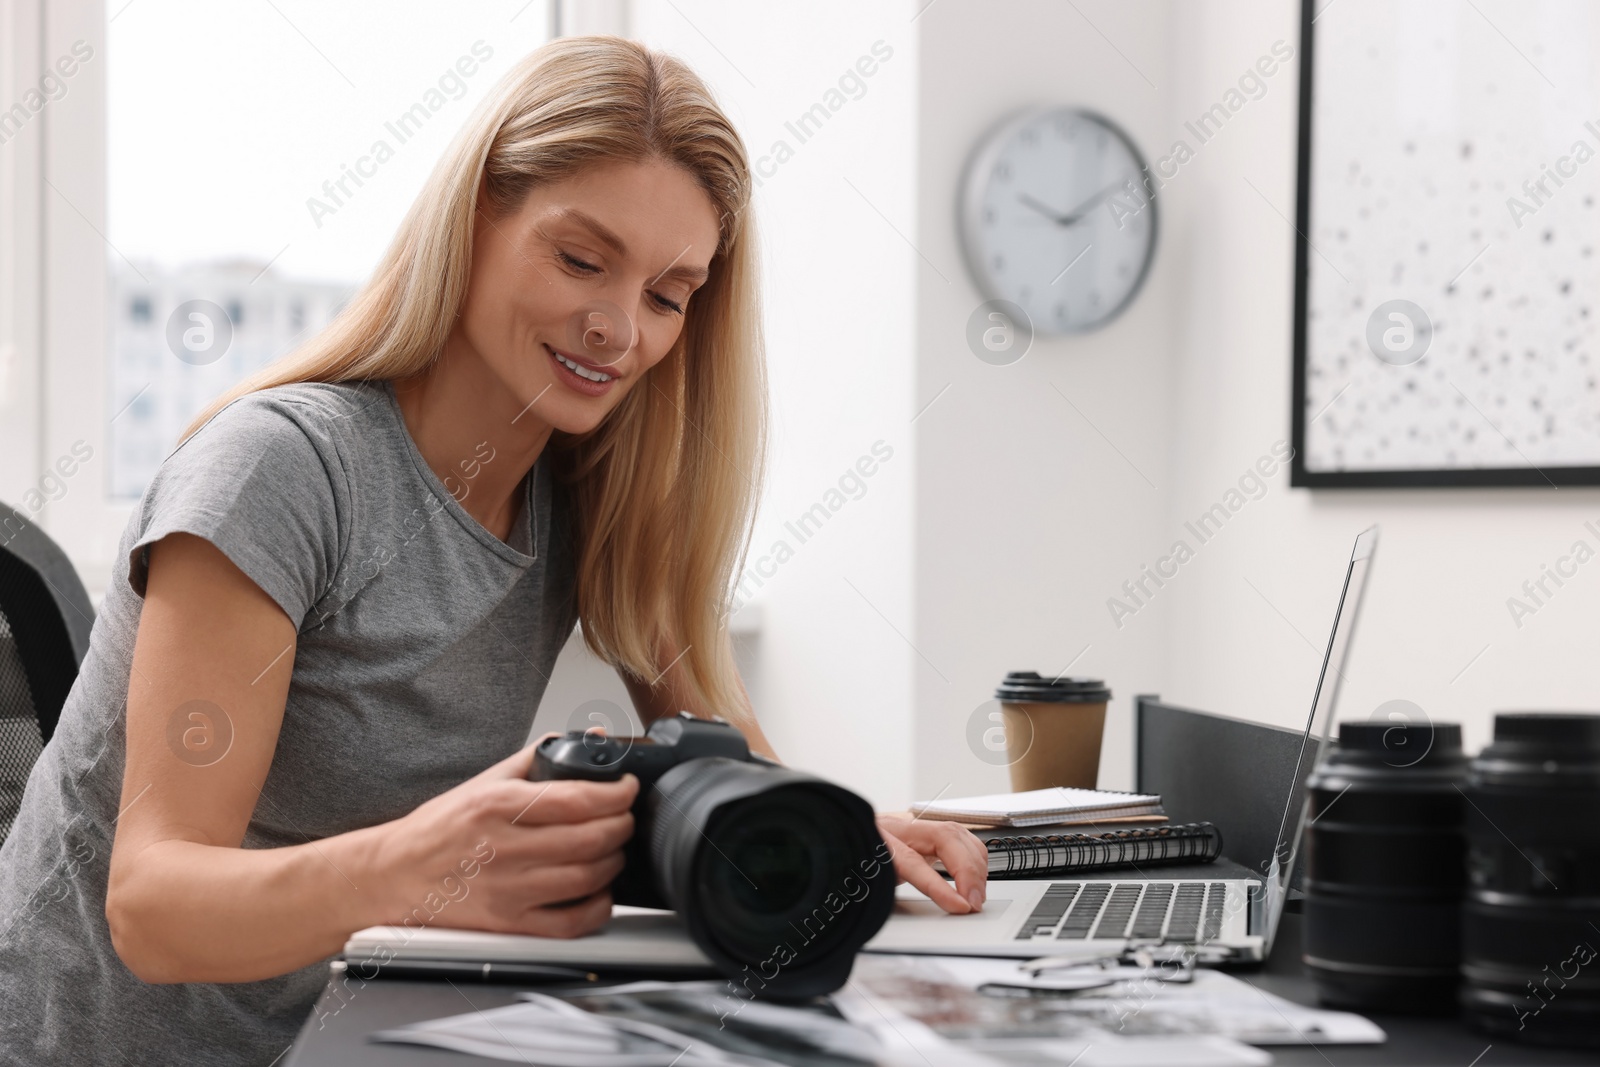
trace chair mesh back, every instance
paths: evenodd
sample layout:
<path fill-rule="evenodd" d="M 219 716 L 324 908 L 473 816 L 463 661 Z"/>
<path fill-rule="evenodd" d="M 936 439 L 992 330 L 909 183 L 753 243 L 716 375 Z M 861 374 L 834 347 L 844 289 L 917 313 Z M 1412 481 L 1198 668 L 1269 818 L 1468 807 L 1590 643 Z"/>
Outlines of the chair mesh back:
<path fill-rule="evenodd" d="M 31 769 L 42 751 L 43 743 L 34 699 L 12 629 L 4 611 L 0 609 L 0 844 L 8 837 L 18 811 L 24 787 Z"/>
<path fill-rule="evenodd" d="M 30 771 L 53 735 L 88 645 L 94 612 L 76 572 L 61 549 L 23 515 L 0 502 L 0 845 L 12 830 Z"/>

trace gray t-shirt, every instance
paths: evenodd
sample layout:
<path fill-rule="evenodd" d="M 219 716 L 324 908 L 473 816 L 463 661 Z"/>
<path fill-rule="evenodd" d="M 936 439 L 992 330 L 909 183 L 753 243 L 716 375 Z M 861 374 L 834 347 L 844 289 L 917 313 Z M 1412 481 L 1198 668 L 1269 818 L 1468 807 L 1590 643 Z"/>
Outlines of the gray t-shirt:
<path fill-rule="evenodd" d="M 482 467 L 510 461 L 484 444 L 442 482 L 414 446 L 388 383 L 284 385 L 234 401 L 165 460 L 122 534 L 116 572 L 57 730 L 29 777 L 20 813 L 0 855 L 0 1062 L 8 1064 L 151 1063 L 269 1065 L 291 1044 L 329 975 L 326 961 L 272 979 L 238 984 L 146 984 L 129 972 L 113 949 L 104 912 L 109 860 L 124 771 L 125 705 L 144 585 L 147 546 L 176 531 L 193 533 L 215 544 L 297 622 L 298 642 L 280 737 L 242 847 L 267 848 L 297 844 L 394 819 L 524 746 L 551 670 L 576 621 L 572 527 L 568 506 L 543 457 L 524 480 L 524 501 L 508 544 L 489 533 L 461 506 Z M 190 760 L 216 757 L 180 747 Z"/>

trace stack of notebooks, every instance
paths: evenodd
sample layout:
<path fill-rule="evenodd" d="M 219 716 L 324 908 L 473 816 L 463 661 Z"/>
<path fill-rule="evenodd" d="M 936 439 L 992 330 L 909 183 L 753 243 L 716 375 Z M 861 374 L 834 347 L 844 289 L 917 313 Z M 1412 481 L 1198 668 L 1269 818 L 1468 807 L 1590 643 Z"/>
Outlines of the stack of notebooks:
<path fill-rule="evenodd" d="M 1159 796 L 1069 788 L 1050 789 L 923 802 L 911 806 L 914 816 L 961 822 L 987 843 L 990 878 L 1027 878 L 1050 877 L 1083 871 L 1165 864 L 1212 862 L 1222 853 L 1221 832 L 1211 823 L 1168 824 Z"/>

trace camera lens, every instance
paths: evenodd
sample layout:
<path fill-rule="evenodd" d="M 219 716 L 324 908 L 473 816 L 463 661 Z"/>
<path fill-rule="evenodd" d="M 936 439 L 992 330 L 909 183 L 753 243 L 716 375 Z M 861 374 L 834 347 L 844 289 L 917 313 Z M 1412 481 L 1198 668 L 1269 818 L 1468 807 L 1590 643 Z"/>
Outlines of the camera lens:
<path fill-rule="evenodd" d="M 1339 1007 L 1427 1013 L 1455 1013 L 1458 975 L 1460 900 L 1465 879 L 1461 825 L 1466 767 L 1459 724 L 1342 722 L 1338 743 L 1309 782 L 1310 808 L 1305 852 L 1304 959 L 1322 1003 Z"/>
<path fill-rule="evenodd" d="M 827 848 L 810 826 L 795 825 L 789 811 L 772 805 L 770 796 L 758 802 L 763 810 L 753 810 L 756 804 L 749 805 L 729 827 L 721 828 L 712 838 L 718 857 L 727 857 L 724 863 L 708 863 L 701 873 L 705 890 L 720 898 L 720 903 L 755 916 L 780 916 L 789 912 L 815 888 L 815 877 L 821 865 L 813 861 Z"/>
<path fill-rule="evenodd" d="M 847 834 L 830 836 L 825 828 L 849 826 L 849 816 L 826 794 L 801 786 L 787 786 L 725 810 L 707 831 L 710 847 L 701 851 L 693 883 L 707 913 L 717 917 L 710 930 L 731 956 L 763 958 L 779 943 L 791 944 L 804 937 L 810 956 L 826 953 L 848 939 L 852 923 L 838 920 L 825 904 L 832 886 L 842 886 L 851 873 L 852 857 Z M 878 841 L 860 841 L 855 856 L 866 857 Z M 841 888 L 833 900 L 839 906 L 849 899 Z M 822 922 L 814 912 L 820 905 L 827 920 Z"/>
<path fill-rule="evenodd" d="M 1496 715 L 1494 741 L 1471 762 L 1467 789 L 1468 893 L 1463 908 L 1462 943 L 1463 1003 L 1472 1022 L 1488 1032 L 1534 1043 L 1600 1047 L 1600 808 L 1600 714 L 1520 713 Z"/>
<path fill-rule="evenodd" d="M 723 971 L 745 985 L 751 995 L 796 998 L 834 991 L 845 982 L 857 951 L 880 929 L 892 907 L 895 880 L 890 860 L 867 802 L 842 788 L 796 771 L 722 758 L 701 758 L 683 762 L 662 776 L 646 803 L 649 860 L 661 898 L 681 916 L 694 940 Z"/>

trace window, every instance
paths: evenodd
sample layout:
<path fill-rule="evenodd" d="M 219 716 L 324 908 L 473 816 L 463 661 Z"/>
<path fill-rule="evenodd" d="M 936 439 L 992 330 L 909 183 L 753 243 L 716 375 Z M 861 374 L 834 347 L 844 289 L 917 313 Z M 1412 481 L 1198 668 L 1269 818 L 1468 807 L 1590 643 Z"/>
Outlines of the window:
<path fill-rule="evenodd" d="M 332 320 L 374 266 L 439 155 L 482 96 L 512 65 L 548 38 L 548 9 L 544 1 L 447 5 L 415 0 L 351 0 L 336 5 L 297 0 L 241 5 L 188 0 L 109 0 L 105 7 L 103 58 L 106 82 L 106 296 L 111 310 L 105 372 L 106 489 L 113 501 L 135 501 L 189 422 L 206 403 L 236 381 L 286 353 Z"/>

